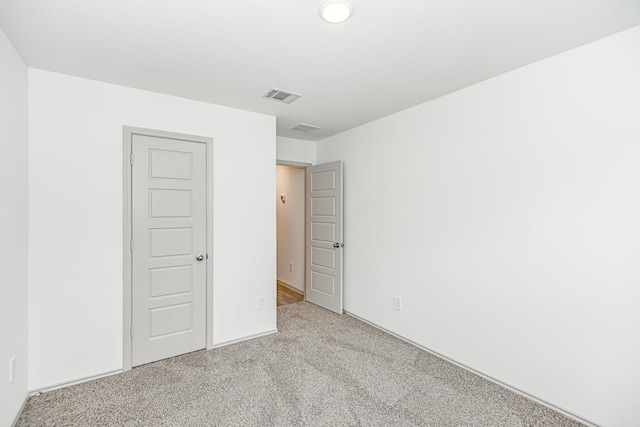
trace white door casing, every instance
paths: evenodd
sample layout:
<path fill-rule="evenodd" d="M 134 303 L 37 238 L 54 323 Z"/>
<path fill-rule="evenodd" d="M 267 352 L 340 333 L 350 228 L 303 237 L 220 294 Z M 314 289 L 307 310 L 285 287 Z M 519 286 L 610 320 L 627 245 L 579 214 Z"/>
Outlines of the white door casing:
<path fill-rule="evenodd" d="M 207 144 L 201 141 L 191 141 L 176 134 L 130 132 L 131 162 L 131 203 L 130 250 L 131 256 L 130 311 L 130 364 L 125 353 L 125 369 L 135 366 L 205 348 L 207 344 L 207 320 L 209 316 L 208 291 L 208 245 L 207 236 L 209 203 L 207 195 L 208 167 Z"/>
<path fill-rule="evenodd" d="M 305 294 L 306 300 L 329 310 L 342 314 L 343 308 L 343 214 L 342 161 L 307 167 L 306 188 L 306 217 L 306 287 Z"/>

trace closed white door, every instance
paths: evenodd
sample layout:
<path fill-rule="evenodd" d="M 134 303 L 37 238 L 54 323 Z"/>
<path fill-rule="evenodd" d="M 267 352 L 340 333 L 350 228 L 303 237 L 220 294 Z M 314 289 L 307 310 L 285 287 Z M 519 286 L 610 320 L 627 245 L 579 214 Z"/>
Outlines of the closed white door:
<path fill-rule="evenodd" d="M 206 144 L 142 135 L 133 135 L 132 146 L 132 362 L 135 366 L 205 348 L 206 344 L 206 260 L 207 237 L 206 226 L 207 210 L 206 187 Z"/>
<path fill-rule="evenodd" d="M 306 214 L 307 218 L 306 229 L 306 260 L 307 265 L 305 294 L 306 300 L 329 310 L 342 314 L 343 310 L 343 282 L 342 278 L 343 252 L 343 233 L 342 162 L 334 162 L 325 164 L 307 167 L 307 199 Z"/>

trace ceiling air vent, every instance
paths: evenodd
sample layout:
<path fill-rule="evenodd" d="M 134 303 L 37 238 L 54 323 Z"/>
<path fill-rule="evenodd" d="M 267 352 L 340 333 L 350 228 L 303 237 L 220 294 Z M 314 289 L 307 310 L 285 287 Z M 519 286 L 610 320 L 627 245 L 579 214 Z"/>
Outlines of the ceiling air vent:
<path fill-rule="evenodd" d="M 301 97 L 301 95 L 273 88 L 263 95 L 263 98 L 271 99 L 276 101 L 283 102 L 289 104 Z"/>
<path fill-rule="evenodd" d="M 292 130 L 296 130 L 300 131 L 307 132 L 318 129 L 320 128 L 317 126 L 312 125 L 303 123 L 301 123 L 296 126 L 290 129 Z"/>

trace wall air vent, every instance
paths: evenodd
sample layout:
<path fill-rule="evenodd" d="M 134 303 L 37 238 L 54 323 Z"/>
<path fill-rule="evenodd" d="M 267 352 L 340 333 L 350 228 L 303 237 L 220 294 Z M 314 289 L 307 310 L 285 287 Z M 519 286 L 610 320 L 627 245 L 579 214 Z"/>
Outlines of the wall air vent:
<path fill-rule="evenodd" d="M 301 123 L 296 126 L 290 129 L 292 130 L 296 130 L 304 132 L 307 132 L 318 129 L 320 128 L 317 126 L 312 125 L 303 123 Z"/>
<path fill-rule="evenodd" d="M 278 89 L 272 88 L 266 93 L 261 97 L 274 100 L 279 102 L 283 102 L 289 104 L 301 97 L 301 95 L 285 91 Z"/>

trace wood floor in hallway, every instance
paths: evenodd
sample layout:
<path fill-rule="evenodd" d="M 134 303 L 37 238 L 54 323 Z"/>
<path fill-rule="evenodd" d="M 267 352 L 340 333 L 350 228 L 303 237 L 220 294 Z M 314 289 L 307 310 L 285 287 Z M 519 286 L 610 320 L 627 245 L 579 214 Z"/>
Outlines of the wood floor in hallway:
<path fill-rule="evenodd" d="M 302 294 L 295 291 L 286 286 L 282 285 L 281 282 L 277 282 L 277 306 L 280 306 L 294 303 L 299 302 L 304 300 L 304 296 Z"/>

